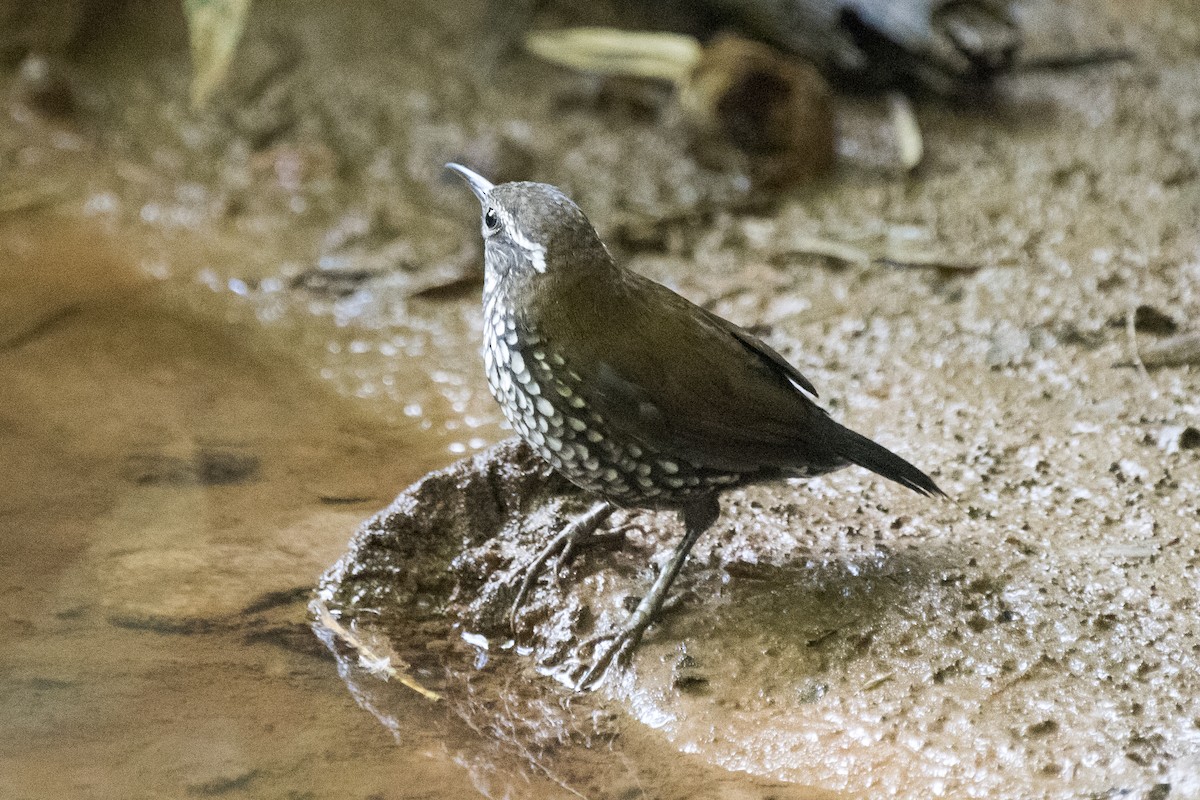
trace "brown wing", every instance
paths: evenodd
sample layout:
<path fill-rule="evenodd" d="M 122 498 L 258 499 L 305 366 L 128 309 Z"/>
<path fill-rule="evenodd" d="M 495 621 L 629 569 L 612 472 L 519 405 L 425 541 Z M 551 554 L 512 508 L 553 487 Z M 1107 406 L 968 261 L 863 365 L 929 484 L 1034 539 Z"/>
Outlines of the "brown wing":
<path fill-rule="evenodd" d="M 781 356 L 748 332 L 698 307 L 666 288 L 627 271 L 622 282 L 591 287 L 590 297 L 569 316 L 555 315 L 561 331 L 545 330 L 549 341 L 572 343 L 565 359 L 582 379 L 588 405 L 625 436 L 662 453 L 715 469 L 746 472 L 756 469 L 843 463 L 829 437 L 837 427 L 803 391 L 816 395 L 810 382 Z"/>
<path fill-rule="evenodd" d="M 776 351 L 760 339 L 732 323 L 706 311 L 711 320 L 722 326 L 737 339 L 755 356 L 766 361 L 789 382 L 797 388 L 807 392 L 813 397 L 819 397 L 816 389 L 799 370 Z"/>

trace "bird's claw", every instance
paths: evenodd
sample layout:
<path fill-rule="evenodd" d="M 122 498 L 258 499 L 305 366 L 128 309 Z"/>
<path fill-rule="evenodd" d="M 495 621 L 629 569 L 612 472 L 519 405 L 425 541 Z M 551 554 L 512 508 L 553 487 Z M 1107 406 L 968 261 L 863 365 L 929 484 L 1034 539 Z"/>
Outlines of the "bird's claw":
<path fill-rule="evenodd" d="M 572 521 L 556 536 L 526 565 L 517 572 L 523 576 L 509 613 L 509 628 L 515 631 L 517 614 L 527 598 L 534 584 L 549 560 L 557 555 L 556 566 L 567 564 L 577 551 L 585 546 L 591 546 L 593 538 L 598 543 L 622 540 L 628 527 L 620 528 L 610 534 L 595 534 L 596 530 L 616 509 L 605 501 L 596 504 L 584 514 Z"/>
<path fill-rule="evenodd" d="M 610 665 L 628 666 L 634 651 L 651 624 L 661 618 L 662 613 L 676 609 L 685 599 L 684 594 L 675 594 L 666 599 L 653 617 L 640 610 L 641 603 L 622 628 L 616 632 L 597 635 L 584 640 L 580 645 L 580 651 L 593 646 L 594 658 L 573 684 L 577 690 L 592 688 L 601 680 Z M 599 647 L 604 642 L 608 642 L 607 646 Z"/>
<path fill-rule="evenodd" d="M 601 680 L 611 665 L 615 663 L 619 666 L 626 666 L 642 636 L 644 627 L 639 630 L 634 626 L 627 626 L 618 632 L 591 638 L 585 642 L 584 646 L 591 644 L 596 645 L 595 656 L 592 662 L 575 681 L 575 689 L 582 690 L 593 688 Z M 598 645 L 603 642 L 608 642 L 603 648 Z"/>

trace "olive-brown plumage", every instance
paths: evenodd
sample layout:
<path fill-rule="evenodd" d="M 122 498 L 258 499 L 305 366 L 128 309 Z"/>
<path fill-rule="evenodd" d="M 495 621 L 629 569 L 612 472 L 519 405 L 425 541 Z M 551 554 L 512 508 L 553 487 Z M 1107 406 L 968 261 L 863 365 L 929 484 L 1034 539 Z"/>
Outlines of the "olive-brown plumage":
<path fill-rule="evenodd" d="M 580 209 L 553 186 L 535 183 L 493 185 L 464 167 L 448 165 L 466 179 L 482 203 L 485 244 L 484 356 L 489 386 L 514 430 L 557 470 L 580 487 L 620 506 L 679 508 L 688 530 L 663 575 L 661 597 L 647 596 L 645 620 L 638 613 L 580 684 L 596 679 L 616 653 L 630 651 L 659 607 L 691 544 L 717 516 L 717 493 L 728 487 L 780 477 L 821 474 L 855 463 L 923 494 L 942 494 L 930 477 L 886 449 L 837 423 L 813 400 L 817 392 L 801 373 L 757 337 L 693 304 L 667 288 L 615 263 Z"/>

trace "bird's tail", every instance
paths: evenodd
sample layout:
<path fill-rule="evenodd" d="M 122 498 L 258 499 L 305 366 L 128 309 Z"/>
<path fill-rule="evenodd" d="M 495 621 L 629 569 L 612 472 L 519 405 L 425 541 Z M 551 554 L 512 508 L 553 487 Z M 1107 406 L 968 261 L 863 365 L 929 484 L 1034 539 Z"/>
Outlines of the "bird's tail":
<path fill-rule="evenodd" d="M 838 453 L 846 460 L 927 496 L 945 496 L 944 492 L 938 487 L 930 477 L 902 458 L 875 442 L 843 426 L 835 424 L 839 430 L 836 435 Z"/>

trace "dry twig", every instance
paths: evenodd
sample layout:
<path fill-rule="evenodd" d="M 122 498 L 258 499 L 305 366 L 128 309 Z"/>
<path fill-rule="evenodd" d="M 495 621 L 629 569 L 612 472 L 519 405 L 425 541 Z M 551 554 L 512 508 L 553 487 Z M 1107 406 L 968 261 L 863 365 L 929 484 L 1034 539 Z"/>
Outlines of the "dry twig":
<path fill-rule="evenodd" d="M 443 698 L 439 693 L 424 687 L 408 674 L 407 670 L 409 665 L 393 653 L 380 652 L 363 641 L 358 635 L 341 624 L 322 601 L 317 605 L 319 622 L 333 633 L 344 643 L 358 653 L 359 664 L 370 673 L 384 680 L 394 679 L 403 685 L 432 701 L 438 701 Z"/>

